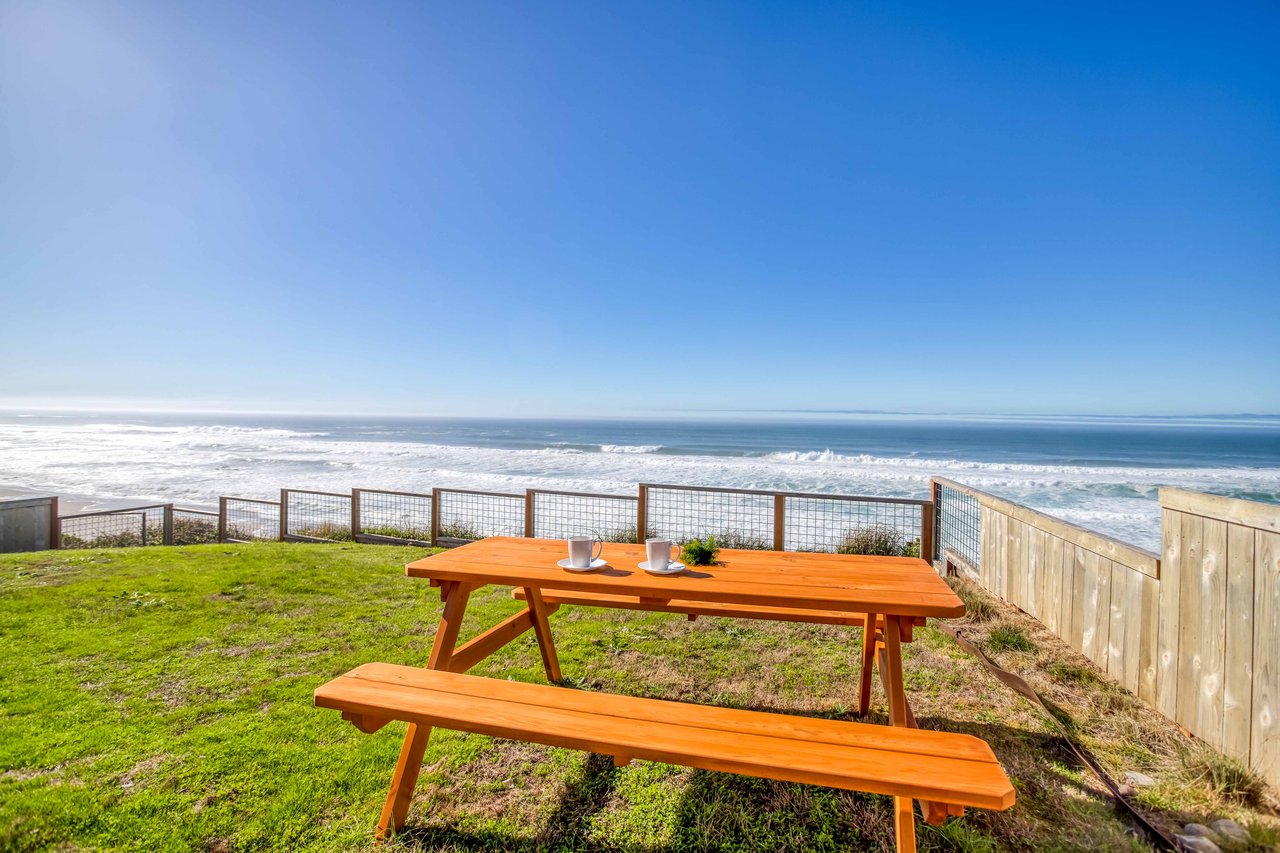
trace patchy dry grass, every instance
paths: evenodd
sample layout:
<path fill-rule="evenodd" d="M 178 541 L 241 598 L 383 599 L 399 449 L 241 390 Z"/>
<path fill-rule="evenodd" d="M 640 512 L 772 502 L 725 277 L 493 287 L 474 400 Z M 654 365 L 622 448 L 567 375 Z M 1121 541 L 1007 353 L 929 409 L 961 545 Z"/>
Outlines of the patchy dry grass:
<path fill-rule="evenodd" d="M 395 724 L 370 737 L 311 705 L 310 692 L 323 681 L 369 659 L 412 664 L 424 661 L 441 603 L 427 584 L 406 579 L 400 566 L 424 552 L 388 546 L 254 544 L 0 557 L 0 848 L 16 850 L 129 848 L 153 850 L 366 849 L 404 729 Z M 618 770 L 608 758 L 440 730 L 433 734 L 409 828 L 386 849 L 401 851 L 781 851 L 892 850 L 892 818 L 889 799 L 640 762 Z M 856 704 L 858 629 L 564 608 L 554 618 L 562 665 L 572 687 L 847 719 Z M 929 625 L 905 649 L 906 686 L 922 726 L 975 734 L 990 742 L 1018 787 L 1019 804 L 1005 813 L 974 811 L 939 828 L 920 826 L 921 847 L 937 851 L 1146 850 L 1038 711 L 998 683 L 945 634 Z M 1140 807 L 1163 827 L 1230 816 L 1251 829 L 1260 849 L 1280 837 L 1280 822 L 1257 781 L 1207 754 L 1024 615 L 962 584 L 970 615 L 961 623 L 964 633 L 1030 682 L 1113 775 L 1139 769 L 1157 780 L 1137 795 Z M 476 674 L 531 681 L 543 679 L 534 641 L 527 635 L 485 662 Z M 464 637 L 519 609 L 504 588 L 475 594 Z M 885 723 L 884 701 L 878 692 L 871 719 Z"/>

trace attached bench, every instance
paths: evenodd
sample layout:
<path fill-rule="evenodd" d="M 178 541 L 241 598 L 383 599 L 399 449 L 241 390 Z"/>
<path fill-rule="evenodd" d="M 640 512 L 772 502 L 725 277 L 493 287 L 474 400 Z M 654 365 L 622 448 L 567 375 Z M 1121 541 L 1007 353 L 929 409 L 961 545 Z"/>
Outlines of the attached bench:
<path fill-rule="evenodd" d="M 1014 804 L 1015 791 L 986 742 L 967 735 L 722 708 L 574 690 L 372 662 L 331 681 L 314 691 L 315 706 L 337 710 L 364 732 L 375 731 L 390 721 L 404 721 L 418 727 L 438 727 L 610 755 L 620 767 L 637 758 L 703 769 L 894 796 L 898 851 L 915 851 L 914 797 L 951 805 L 950 814 L 960 814 L 966 806 L 1002 810 Z"/>

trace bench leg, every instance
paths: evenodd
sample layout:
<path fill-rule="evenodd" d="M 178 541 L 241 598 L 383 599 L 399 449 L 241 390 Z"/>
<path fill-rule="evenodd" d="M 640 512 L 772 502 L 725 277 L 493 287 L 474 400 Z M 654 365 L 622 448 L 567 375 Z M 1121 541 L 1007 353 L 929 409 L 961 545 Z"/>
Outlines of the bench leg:
<path fill-rule="evenodd" d="M 864 618 L 862 644 L 862 662 L 860 683 L 859 716 L 865 716 L 869 713 L 871 694 L 874 662 L 876 647 L 876 624 L 877 616 L 873 613 L 867 613 Z"/>
<path fill-rule="evenodd" d="M 912 799 L 904 797 L 894 797 L 895 817 L 896 845 L 897 853 L 916 853 L 915 820 Z"/>
<path fill-rule="evenodd" d="M 407 816 L 432 727 L 409 724 L 392 781 L 377 827 L 375 835 L 380 839 L 388 838 L 403 827 Z M 455 583 L 441 589 L 445 599 L 444 611 L 431 649 L 428 668 L 447 671 L 454 650 L 471 590 L 464 585 Z"/>
<path fill-rule="evenodd" d="M 528 607 L 533 619 L 533 626 L 547 677 L 550 682 L 557 683 L 562 680 L 561 672 L 548 618 L 550 611 L 539 589 L 526 586 L 525 593 Z"/>

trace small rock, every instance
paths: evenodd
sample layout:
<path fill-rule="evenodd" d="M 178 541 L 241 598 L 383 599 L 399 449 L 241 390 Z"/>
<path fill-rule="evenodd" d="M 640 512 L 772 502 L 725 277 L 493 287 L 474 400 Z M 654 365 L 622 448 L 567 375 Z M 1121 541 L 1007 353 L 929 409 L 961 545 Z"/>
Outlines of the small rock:
<path fill-rule="evenodd" d="M 1195 823 L 1187 823 L 1183 829 L 1183 833 L 1189 836 L 1201 837 L 1217 844 L 1221 843 L 1222 839 L 1216 832 L 1203 824 Z"/>
<path fill-rule="evenodd" d="M 1175 839 L 1185 851 L 1190 851 L 1190 853 L 1222 853 L 1221 848 L 1212 841 L 1205 837 L 1194 835 L 1175 834 Z"/>
<path fill-rule="evenodd" d="M 1134 787 L 1128 784 L 1121 783 L 1117 786 L 1117 790 L 1120 796 L 1127 798 L 1133 796 L 1136 791 Z"/>
<path fill-rule="evenodd" d="M 1123 775 L 1124 782 L 1131 786 L 1136 788 L 1143 787 L 1149 787 L 1155 784 L 1155 780 L 1147 774 L 1135 771 L 1128 771 Z"/>
<path fill-rule="evenodd" d="M 1250 833 L 1233 820 L 1227 819 L 1219 819 L 1210 823 L 1208 827 L 1227 841 L 1237 844 L 1249 844 L 1252 840 Z"/>

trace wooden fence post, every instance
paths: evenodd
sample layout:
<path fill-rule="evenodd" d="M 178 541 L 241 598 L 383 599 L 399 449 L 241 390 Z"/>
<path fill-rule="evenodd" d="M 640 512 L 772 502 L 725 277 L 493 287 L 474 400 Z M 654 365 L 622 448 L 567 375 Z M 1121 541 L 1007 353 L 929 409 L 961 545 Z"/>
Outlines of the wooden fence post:
<path fill-rule="evenodd" d="M 638 484 L 637 512 L 637 543 L 644 544 L 647 537 L 647 485 L 643 484 Z"/>
<path fill-rule="evenodd" d="M 438 543 L 440 522 L 440 501 L 441 489 L 435 486 L 432 490 L 431 517 L 430 539 L 432 547 L 438 547 Z"/>
<path fill-rule="evenodd" d="M 774 495 L 773 549 L 777 551 L 781 551 L 785 550 L 785 495 Z"/>
<path fill-rule="evenodd" d="M 531 538 L 535 535 L 535 509 L 534 505 L 535 497 L 535 490 L 531 489 L 526 489 L 524 515 L 524 536 Z"/>
<path fill-rule="evenodd" d="M 279 541 L 286 541 L 286 535 L 288 528 L 288 490 L 283 488 L 280 490 L 279 513 Z"/>
<path fill-rule="evenodd" d="M 352 488 L 351 493 L 351 532 L 352 540 L 358 542 L 358 537 L 361 523 L 360 516 L 360 490 L 356 488 Z"/>
<path fill-rule="evenodd" d="M 173 545 L 173 504 L 164 504 L 163 511 L 162 544 L 169 545 Z"/>
<path fill-rule="evenodd" d="M 936 561 L 935 546 L 935 510 L 936 504 L 932 501 L 921 506 L 921 525 L 920 556 L 932 565 Z"/>
<path fill-rule="evenodd" d="M 219 496 L 218 528 L 217 539 L 218 543 L 225 543 L 227 534 L 227 498 L 224 496 Z"/>

